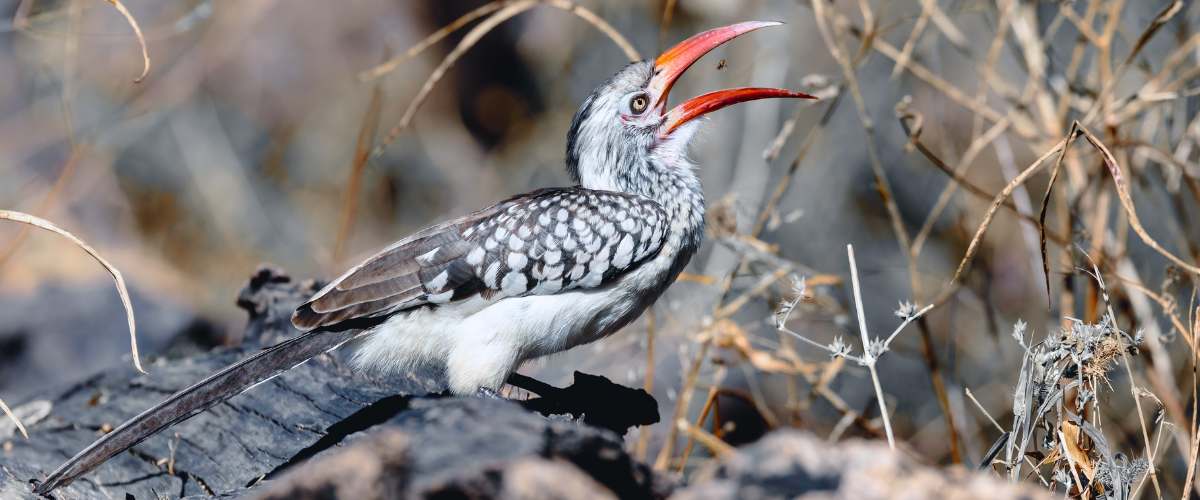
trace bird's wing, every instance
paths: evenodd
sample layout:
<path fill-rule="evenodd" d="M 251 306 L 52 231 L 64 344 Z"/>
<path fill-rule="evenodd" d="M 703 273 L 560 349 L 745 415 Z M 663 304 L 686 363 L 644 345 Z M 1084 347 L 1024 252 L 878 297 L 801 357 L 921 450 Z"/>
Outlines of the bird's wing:
<path fill-rule="evenodd" d="M 383 316 L 399 311 L 427 305 L 440 305 L 479 295 L 492 300 L 515 296 L 552 294 L 571 289 L 600 287 L 657 254 L 667 236 L 667 215 L 660 204 L 643 196 L 573 187 L 545 189 L 516 197 L 465 217 L 425 229 L 386 248 L 325 287 L 296 311 L 292 322 L 303 331 L 351 320 Z"/>

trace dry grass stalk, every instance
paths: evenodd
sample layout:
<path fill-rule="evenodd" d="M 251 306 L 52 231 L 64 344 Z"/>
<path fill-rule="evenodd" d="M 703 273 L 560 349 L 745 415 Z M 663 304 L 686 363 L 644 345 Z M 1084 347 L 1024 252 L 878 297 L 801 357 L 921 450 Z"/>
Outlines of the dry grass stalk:
<path fill-rule="evenodd" d="M 997 195 L 987 191 L 951 168 L 932 151 L 921 139 L 921 130 L 918 124 L 920 120 L 920 115 L 907 109 L 903 102 L 897 106 L 897 113 L 901 123 L 909 137 L 910 144 L 936 167 L 967 192 L 981 199 L 993 200 Z M 1021 211 L 1011 200 L 1004 198 L 1001 205 L 1027 223 L 1036 228 L 1040 225 L 1038 219 Z M 1069 245 L 1069 239 L 1047 228 L 1046 233 L 1049 240 L 1059 245 Z"/>
<path fill-rule="evenodd" d="M 589 23 L 617 45 L 631 62 L 642 60 L 642 56 L 624 36 L 612 26 L 589 9 L 568 0 L 541 0 L 546 4 L 572 14 Z"/>
<path fill-rule="evenodd" d="M 135 83 L 141 83 L 150 71 L 151 63 L 145 38 L 139 25 L 136 19 L 120 0 L 107 0 L 125 19 L 132 29 L 134 33 L 141 52 L 143 67 L 141 73 L 132 81 Z"/>
<path fill-rule="evenodd" d="M 1120 166 L 1107 147 L 1086 128 L 1080 125 L 1079 130 L 1093 147 L 1099 151 L 1105 166 L 1108 170 L 1112 179 L 1123 209 L 1133 230 L 1145 244 L 1178 266 L 1191 273 L 1200 276 L 1200 267 L 1186 261 L 1168 251 L 1149 235 L 1142 225 L 1136 211 Z"/>
<path fill-rule="evenodd" d="M 103 267 L 109 272 L 112 277 L 125 310 L 130 337 L 132 360 L 135 369 L 142 373 L 146 373 L 141 364 L 137 346 L 135 317 L 126 284 L 119 270 L 96 252 L 92 247 L 69 232 L 44 219 L 20 212 L 5 210 L 0 210 L 0 220 L 8 220 L 36 227 L 59 235 L 67 239 L 86 252 Z"/>
<path fill-rule="evenodd" d="M 932 20 L 945 36 L 949 40 L 961 50 L 967 50 L 966 37 L 958 29 L 938 5 L 936 0 L 921 0 L 921 13 L 918 18 L 911 33 L 904 43 L 903 48 L 894 66 L 891 78 L 894 79 L 901 74 L 911 58 L 914 45 L 923 33 L 928 22 Z"/>
<path fill-rule="evenodd" d="M 966 268 L 977 253 L 984 234 L 999 208 L 1018 186 L 1023 184 L 1038 171 L 1048 158 L 1059 151 L 1065 146 L 1068 139 L 1064 139 L 1036 160 L 1016 177 L 995 197 L 970 242 L 967 250 L 951 278 L 933 303 L 938 304 L 942 303 L 949 298 L 956 288 L 957 284 Z"/>
<path fill-rule="evenodd" d="M 1042 202 L 1038 222 L 1040 240 L 1039 246 L 1042 262 L 1042 269 L 1045 281 L 1047 296 L 1047 307 L 1051 304 L 1050 274 L 1046 248 L 1046 216 L 1048 212 L 1049 203 L 1055 183 L 1060 173 L 1063 161 L 1077 132 L 1076 122 L 1072 127 L 1068 135 L 1067 143 L 1062 148 L 1052 170 Z"/>
<path fill-rule="evenodd" d="M 1198 382 L 1197 373 L 1197 365 L 1193 357 L 1192 362 L 1192 379 L 1193 383 L 1192 398 L 1191 424 L 1189 430 L 1192 437 L 1190 451 L 1187 455 L 1187 471 L 1181 494 L 1181 500 L 1187 500 L 1190 496 L 1193 488 L 1198 458 L 1200 451 L 1200 426 L 1197 421 L 1198 407 L 1198 397 L 1200 393 L 1197 389 Z M 1197 324 L 1194 325 L 1192 336 L 1200 335 L 1200 307 L 1196 313 Z M 1200 494 L 1200 490 L 1195 493 Z"/>
<path fill-rule="evenodd" d="M 784 195 L 791 189 L 793 177 L 799 169 L 813 144 L 822 136 L 829 119 L 831 119 L 841 100 L 844 88 L 844 84 L 840 84 L 834 88 L 820 119 L 817 125 L 809 130 L 802 142 L 795 157 L 782 178 L 778 181 L 775 188 L 760 210 L 750 234 L 755 237 L 759 237 L 767 226 L 768 222 L 773 214 L 777 213 L 778 206 Z M 771 162 L 775 159 L 794 130 L 795 117 L 785 123 L 777 137 L 772 141 L 771 145 L 764 153 L 764 160 Z M 801 109 L 806 109 L 810 105 L 815 105 L 816 101 L 805 102 Z"/>
<path fill-rule="evenodd" d="M 711 345 L 712 335 L 703 332 L 699 341 L 698 351 L 691 364 L 685 377 L 682 389 L 679 393 L 673 413 L 674 421 L 680 420 L 680 416 L 687 413 L 692 395 L 698 379 L 699 373 Z M 668 429 L 668 435 L 653 465 L 654 469 L 662 472 L 668 468 L 677 436 L 678 427 L 673 426 Z"/>
<path fill-rule="evenodd" d="M 662 17 L 659 28 L 659 40 L 658 42 L 660 51 L 666 47 L 667 30 L 671 23 L 673 18 L 677 0 L 666 0 L 664 3 Z"/>
<path fill-rule="evenodd" d="M 733 453 L 734 448 L 715 436 L 701 428 L 692 424 L 685 420 L 681 419 L 676 421 L 676 428 L 686 433 L 691 438 L 700 443 L 710 450 L 713 454 L 719 458 Z"/>
<path fill-rule="evenodd" d="M 402 131 L 408 126 L 419 108 L 424 102 L 430 93 L 448 70 L 462 55 L 493 29 L 509 19 L 534 7 L 538 4 L 538 0 L 522 0 L 509 3 L 485 19 L 469 31 L 438 65 L 422 85 L 417 94 L 410 102 L 398 123 L 390 129 L 382 140 L 375 147 L 371 155 L 372 159 L 381 156 L 386 147 L 397 139 Z"/>
<path fill-rule="evenodd" d="M 371 158 L 376 158 L 382 155 L 385 148 L 399 137 L 400 133 L 409 126 L 417 111 L 449 69 L 472 47 L 484 36 L 500 24 L 540 4 L 551 6 L 567 12 L 587 22 L 604 34 L 617 45 L 631 61 L 641 60 L 641 56 L 627 39 L 608 23 L 588 9 L 568 0 L 519 0 L 511 2 L 498 2 L 504 6 L 497 10 L 469 31 L 432 72 L 409 104 L 398 123 L 390 129 L 372 151 Z M 444 28 L 433 35 L 444 37 L 456 28 Z M 447 26 L 464 25 L 475 18 L 459 23 L 461 18 Z M 480 17 L 486 14 L 488 10 L 481 7 L 481 11 L 474 17 Z M 373 77 L 375 70 L 369 70 L 367 77 Z M 463 17 L 476 14 L 474 10 Z M 424 40 L 418 46 L 427 45 Z"/>
<path fill-rule="evenodd" d="M 20 420 L 5 403 L 2 398 L 0 401 L 0 409 L 11 421 L 15 425 L 17 429 L 25 439 L 28 439 L 28 432 Z"/>
<path fill-rule="evenodd" d="M 646 362 L 643 389 L 649 394 L 653 394 L 655 371 L 655 349 L 656 315 L 652 305 L 645 311 L 646 325 Z M 639 431 L 637 442 L 635 446 L 634 456 L 644 462 L 647 455 L 650 436 L 650 428 L 643 426 Z"/>
<path fill-rule="evenodd" d="M 43 217 L 51 208 L 69 181 L 73 177 L 81 157 L 80 148 L 76 148 L 65 162 L 54 183 L 44 196 L 39 202 L 32 215 L 36 217 Z M 28 225 L 22 225 L 18 233 L 13 239 L 0 253 L 0 268 L 2 268 L 17 251 L 28 237 L 32 226 Z"/>
<path fill-rule="evenodd" d="M 332 260 L 334 266 L 340 265 L 344 252 L 346 243 L 351 234 L 356 217 L 359 196 L 362 180 L 370 156 L 371 146 L 378 129 L 381 114 L 383 95 L 381 82 L 376 82 L 373 86 L 357 137 L 355 151 L 347 183 L 343 197 L 342 211 L 338 228 L 335 239 Z"/>
<path fill-rule="evenodd" d="M 864 357 L 870 372 L 886 434 L 889 446 L 894 452 L 895 442 L 886 403 L 875 366 L 876 355 L 871 353 L 871 341 L 868 334 L 861 294 L 857 266 L 852 245 L 847 245 L 847 251 L 851 274 L 852 285 L 858 322 L 864 348 Z"/>
<path fill-rule="evenodd" d="M 703 424 L 716 404 L 717 398 L 720 392 L 719 384 L 712 384 L 710 388 L 694 424 L 689 425 L 701 430 Z M 689 459 L 692 453 L 694 443 L 696 439 L 696 435 L 689 433 L 677 466 L 676 472 L 682 474 L 686 468 Z M 681 418 L 677 421 L 686 423 L 686 420 Z M 723 373 L 716 378 L 723 379 Z M 714 427 L 715 425 L 716 417 L 714 417 Z"/>
<path fill-rule="evenodd" d="M 987 132 L 973 140 L 953 170 L 952 178 L 964 178 L 975 163 L 977 156 L 990 146 L 995 139 L 1007 131 L 1010 121 L 1006 118 L 992 125 Z M 946 184 L 917 234 L 913 239 L 910 252 L 919 256 L 925 242 L 932 231 L 935 224 L 951 200 L 953 195 L 960 184 L 956 182 L 951 182 Z"/>
<path fill-rule="evenodd" d="M 480 6 L 470 11 L 432 33 L 408 49 L 403 53 L 387 60 L 381 64 L 359 73 L 358 79 L 364 82 L 377 79 L 395 70 L 404 62 L 418 55 L 471 22 L 494 12 L 510 2 L 506 0 L 496 0 Z"/>
<path fill-rule="evenodd" d="M 1162 499 L 1162 490 L 1158 480 L 1154 465 L 1155 461 L 1153 452 L 1150 446 L 1150 439 L 1145 422 L 1145 415 L 1137 389 L 1128 354 L 1125 349 L 1121 347 L 1120 339 L 1110 337 L 1101 342 L 1096 353 L 1096 360 L 1115 359 L 1118 354 L 1123 362 L 1130 385 L 1130 393 L 1134 401 L 1145 446 L 1145 451 L 1149 464 L 1147 468 L 1158 498 Z M 1093 270 L 1092 277 L 1102 294 L 1102 298 L 1105 305 L 1105 316 L 1113 325 L 1117 325 L 1116 316 L 1111 305 L 1108 288 L 1096 263 L 1085 253 L 1091 264 Z M 1093 377 L 1103 377 L 1103 372 L 1099 372 L 1098 367 L 1099 363 L 1093 363 L 1087 367 Z"/>

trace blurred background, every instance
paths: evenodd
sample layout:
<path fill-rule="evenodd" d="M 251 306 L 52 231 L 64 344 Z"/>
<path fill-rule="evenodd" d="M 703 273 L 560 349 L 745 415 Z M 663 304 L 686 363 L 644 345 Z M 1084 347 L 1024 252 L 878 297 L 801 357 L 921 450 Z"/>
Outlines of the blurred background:
<path fill-rule="evenodd" d="M 709 201 L 709 238 L 678 284 L 644 317 L 609 339 L 526 366 L 523 371 L 556 385 L 568 385 L 575 369 L 633 386 L 650 385 L 665 421 L 627 440 L 645 460 L 686 471 L 710 452 L 674 434 L 679 416 L 734 445 L 752 441 L 772 428 L 795 425 L 831 438 L 883 435 L 868 371 L 776 331 L 776 311 L 800 293 L 793 280 L 807 284 L 786 327 L 824 345 L 840 336 L 861 355 L 845 245 L 854 245 L 871 336 L 888 336 L 901 320 L 894 313 L 901 302 L 938 306 L 900 334 L 878 366 L 897 437 L 908 452 L 930 463 L 979 463 L 998 434 L 979 407 L 1009 422 L 1023 351 L 1010 334 L 1022 318 L 1035 341 L 1058 331 L 1065 317 L 1094 321 L 1102 304 L 1085 251 L 1106 277 L 1123 329 L 1145 331 L 1148 345 L 1133 359 L 1133 382 L 1158 396 L 1161 479 L 1177 492 L 1183 480 L 1194 408 L 1192 331 L 1195 276 L 1163 254 L 1194 264 L 1200 255 L 1197 70 L 1196 9 L 1186 2 L 928 0 L 833 2 L 690 0 L 541 2 L 477 38 L 432 86 L 407 126 L 397 126 L 434 71 L 485 17 L 514 2 L 454 1 L 298 2 L 198 0 L 122 2 L 141 27 L 151 63 L 144 80 L 140 45 L 125 17 L 107 1 L 0 0 L 0 207 L 45 217 L 90 243 L 123 273 L 131 288 L 143 355 L 174 356 L 238 342 L 245 316 L 234 304 L 238 292 L 259 263 L 273 263 L 298 279 L 328 279 L 390 242 L 430 224 L 532 189 L 570 183 L 563 167 L 566 130 L 579 102 L 630 57 L 586 17 L 609 23 L 645 59 L 703 29 L 753 18 L 787 22 L 717 49 L 690 70 L 673 92 L 675 102 L 714 89 L 749 85 L 801 89 L 823 97 L 814 103 L 763 101 L 732 107 L 710 117 L 692 148 Z M 16 404 L 110 366 L 129 363 L 127 332 L 119 299 L 105 270 L 59 236 L 0 222 L 0 397 Z M 948 287 L 996 193 L 1065 137 L 1076 119 L 1113 149 L 1142 226 L 1165 250 L 1153 251 L 1133 230 L 1109 170 L 1083 139 L 1073 143 L 1046 211 L 1048 276 L 1043 274 L 1037 221 L 1051 168 L 1012 190 L 956 284 Z M 1112 398 L 1102 404 L 1110 444 L 1142 457 L 1145 445 L 1124 369 L 1110 372 Z M 411 57 L 401 57 L 429 35 L 462 24 Z"/>

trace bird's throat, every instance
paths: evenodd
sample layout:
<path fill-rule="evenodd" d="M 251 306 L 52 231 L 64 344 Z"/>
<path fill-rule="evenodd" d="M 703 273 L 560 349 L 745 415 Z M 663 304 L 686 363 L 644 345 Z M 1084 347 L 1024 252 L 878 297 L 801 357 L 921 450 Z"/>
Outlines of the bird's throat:
<path fill-rule="evenodd" d="M 655 200 L 666 210 L 670 219 L 670 229 L 673 238 L 679 238 L 680 250 L 689 254 L 698 249 L 704 233 L 705 215 L 705 201 L 701 183 L 695 172 L 695 168 L 685 157 L 677 157 L 667 161 L 657 158 L 644 170 L 645 174 L 635 179 L 626 186 L 627 191 Z"/>
<path fill-rule="evenodd" d="M 658 202 L 668 214 L 672 236 L 678 239 L 679 250 L 690 254 L 698 248 L 702 239 L 705 220 L 705 199 L 700 181 L 696 174 L 694 165 L 683 155 L 651 155 L 634 162 L 615 162 L 625 168 L 598 169 L 584 169 L 591 174 L 581 178 L 581 186 L 590 189 L 622 192 L 642 196 Z"/>

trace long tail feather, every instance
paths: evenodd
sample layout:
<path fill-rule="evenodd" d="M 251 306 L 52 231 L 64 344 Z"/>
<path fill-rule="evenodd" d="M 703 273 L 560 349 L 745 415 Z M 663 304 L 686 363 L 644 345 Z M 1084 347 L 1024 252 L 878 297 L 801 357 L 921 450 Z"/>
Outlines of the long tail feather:
<path fill-rule="evenodd" d="M 99 439 L 59 467 L 34 489 L 35 494 L 44 495 L 59 487 L 64 486 L 103 463 L 113 456 L 128 449 L 165 428 L 190 417 L 214 405 L 231 398 L 292 368 L 318 355 L 335 349 L 360 334 L 362 330 L 315 330 L 261 351 L 246 359 L 232 365 L 185 389 L 181 390 L 162 402 L 127 421 L 117 428 Z"/>

